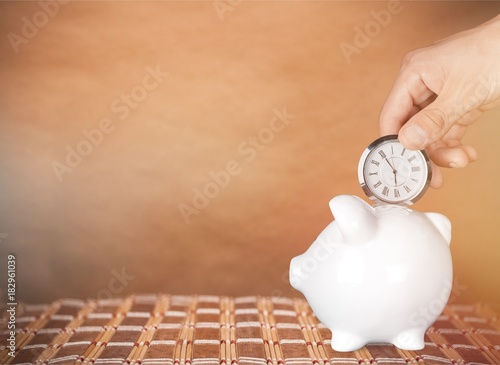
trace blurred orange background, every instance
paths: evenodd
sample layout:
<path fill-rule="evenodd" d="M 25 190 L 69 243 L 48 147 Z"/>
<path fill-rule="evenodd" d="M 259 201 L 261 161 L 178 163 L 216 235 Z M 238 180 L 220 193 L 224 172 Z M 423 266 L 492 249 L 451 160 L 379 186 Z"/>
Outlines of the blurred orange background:
<path fill-rule="evenodd" d="M 290 259 L 305 250 L 332 219 L 327 202 L 339 193 L 364 196 L 357 180 L 357 163 L 364 148 L 378 136 L 378 115 L 399 68 L 402 57 L 406 52 L 482 23 L 500 12 L 499 2 L 311 2 L 301 1 L 265 2 L 216 0 L 203 2 L 0 2 L 0 231 L 2 268 L 10 252 L 17 257 L 17 293 L 20 301 L 47 302 L 64 296 L 77 298 L 121 296 L 131 293 L 157 292 L 232 295 L 301 295 L 290 287 L 286 278 Z M 500 189 L 500 107 L 484 114 L 480 121 L 470 128 L 465 142 L 477 147 L 480 159 L 465 170 L 445 170 L 445 187 L 428 192 L 414 209 L 444 213 L 453 222 L 454 302 L 500 301 Z M 371 33 L 364 41 L 355 38 L 359 31 Z"/>

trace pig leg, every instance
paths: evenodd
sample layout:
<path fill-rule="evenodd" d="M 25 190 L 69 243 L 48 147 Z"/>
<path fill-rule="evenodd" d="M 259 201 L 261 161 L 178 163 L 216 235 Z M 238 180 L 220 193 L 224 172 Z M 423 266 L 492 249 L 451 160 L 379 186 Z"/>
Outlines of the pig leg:
<path fill-rule="evenodd" d="M 333 350 L 341 352 L 355 351 L 361 348 L 365 345 L 367 341 L 363 338 L 357 335 L 347 332 L 339 330 L 332 330 L 332 338 L 331 345 Z"/>
<path fill-rule="evenodd" d="M 404 350 L 420 350 L 424 348 L 424 341 L 425 329 L 418 328 L 414 328 L 402 332 L 391 342 L 397 347 Z"/>

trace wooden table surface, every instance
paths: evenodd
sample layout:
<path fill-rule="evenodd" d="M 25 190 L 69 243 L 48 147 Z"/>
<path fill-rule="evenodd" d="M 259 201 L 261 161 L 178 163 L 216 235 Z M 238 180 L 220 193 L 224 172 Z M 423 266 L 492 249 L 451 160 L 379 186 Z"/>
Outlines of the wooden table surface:
<path fill-rule="evenodd" d="M 305 301 L 297 298 L 248 296 L 240 297 L 158 295 L 150 294 L 105 300 L 59 300 L 46 305 L 22 305 L 18 306 L 16 348 L 9 357 L 7 322 L 0 323 L 0 362 L 4 364 L 171 364 L 230 365 L 243 364 L 260 365 L 285 364 L 294 365 L 333 364 L 394 365 L 398 364 L 441 365 L 446 364 L 465 365 L 500 364 L 500 321 L 498 313 L 493 307 L 478 303 L 470 305 L 448 305 L 443 313 L 426 333 L 424 349 L 417 351 L 402 350 L 387 344 L 370 344 L 354 352 L 336 352 L 330 347 L 331 332 L 318 321 Z"/>

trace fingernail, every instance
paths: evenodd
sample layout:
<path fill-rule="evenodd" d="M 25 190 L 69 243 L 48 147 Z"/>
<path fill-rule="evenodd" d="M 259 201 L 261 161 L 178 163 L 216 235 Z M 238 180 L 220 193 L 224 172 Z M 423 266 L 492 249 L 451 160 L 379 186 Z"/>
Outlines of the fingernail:
<path fill-rule="evenodd" d="M 418 126 L 414 125 L 404 129 L 402 133 L 403 133 L 404 138 L 412 144 L 420 148 L 426 147 L 425 146 L 425 144 L 427 140 L 427 135 L 425 131 Z"/>
<path fill-rule="evenodd" d="M 449 165 L 450 168 L 463 168 L 467 166 L 467 161 L 464 161 L 457 160 L 450 162 Z"/>

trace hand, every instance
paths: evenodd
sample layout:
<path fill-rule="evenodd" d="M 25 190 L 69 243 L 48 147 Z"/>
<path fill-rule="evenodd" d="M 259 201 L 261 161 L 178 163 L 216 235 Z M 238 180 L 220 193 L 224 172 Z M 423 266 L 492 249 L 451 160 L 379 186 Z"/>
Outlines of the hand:
<path fill-rule="evenodd" d="M 477 158 L 477 154 L 474 148 L 461 143 L 468 126 L 478 119 L 483 111 L 500 104 L 500 16 L 475 28 L 452 36 L 427 47 L 411 51 L 405 56 L 401 68 L 380 115 L 380 135 L 399 134 L 399 138 L 404 147 L 414 150 L 426 148 L 433 162 L 433 175 L 431 186 L 438 189 L 443 183 L 442 173 L 437 166 L 448 167 L 464 167 Z"/>

